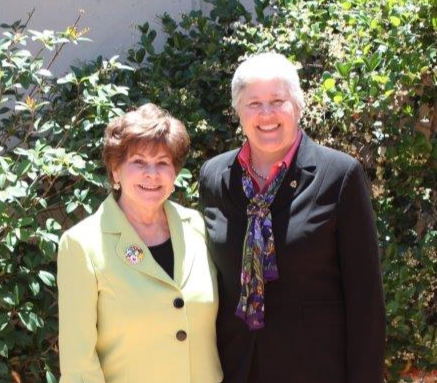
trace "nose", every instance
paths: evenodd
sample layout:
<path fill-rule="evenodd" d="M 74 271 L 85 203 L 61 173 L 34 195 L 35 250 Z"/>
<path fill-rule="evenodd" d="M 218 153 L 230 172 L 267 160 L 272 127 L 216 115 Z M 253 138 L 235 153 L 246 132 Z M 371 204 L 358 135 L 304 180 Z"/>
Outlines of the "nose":
<path fill-rule="evenodd" d="M 147 164 L 147 165 L 143 167 L 143 174 L 146 176 L 153 176 L 157 174 L 157 169 L 155 165 L 151 164 Z"/>
<path fill-rule="evenodd" d="M 266 103 L 260 105 L 259 113 L 262 114 L 270 114 L 274 112 L 274 109 L 270 104 Z"/>

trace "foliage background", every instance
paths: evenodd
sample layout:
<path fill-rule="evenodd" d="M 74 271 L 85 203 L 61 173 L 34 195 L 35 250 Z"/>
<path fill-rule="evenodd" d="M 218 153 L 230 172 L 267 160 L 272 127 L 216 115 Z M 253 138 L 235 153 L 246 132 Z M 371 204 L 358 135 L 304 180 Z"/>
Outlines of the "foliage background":
<path fill-rule="evenodd" d="M 109 120 L 149 100 L 163 106 L 185 122 L 192 139 L 192 151 L 185 169 L 178 178 L 174 199 L 195 207 L 197 199 L 196 174 L 205 159 L 241 144 L 243 138 L 235 115 L 230 106 L 230 79 L 239 62 L 248 54 L 270 50 L 279 51 L 301 66 L 300 75 L 306 95 L 307 111 L 300 125 L 318 142 L 348 152 L 361 161 L 371 182 L 373 201 L 378 221 L 387 308 L 387 382 L 399 382 L 399 376 L 415 368 L 430 370 L 437 367 L 437 114 L 437 6 L 435 0 L 355 0 L 351 1 L 255 0 L 255 15 L 250 14 L 237 0 L 210 0 L 212 13 L 190 12 L 177 22 L 167 15 L 161 16 L 162 28 L 167 37 L 163 51 L 155 52 L 153 42 L 157 32 L 150 29 L 148 24 L 140 25 L 141 38 L 137 45 L 129 50 L 126 62 L 100 59 L 73 69 L 59 80 L 52 75 L 50 68 L 66 44 L 80 44 L 86 32 L 78 28 L 79 21 L 62 32 L 37 32 L 29 29 L 27 21 L 1 26 L 7 31 L 0 40 L 0 382 L 56 382 L 58 377 L 56 288 L 55 283 L 55 256 L 60 232 L 94 210 L 107 193 L 100 155 L 103 131 Z M 25 46 L 31 39 L 40 43 L 41 50 L 32 55 Z"/>

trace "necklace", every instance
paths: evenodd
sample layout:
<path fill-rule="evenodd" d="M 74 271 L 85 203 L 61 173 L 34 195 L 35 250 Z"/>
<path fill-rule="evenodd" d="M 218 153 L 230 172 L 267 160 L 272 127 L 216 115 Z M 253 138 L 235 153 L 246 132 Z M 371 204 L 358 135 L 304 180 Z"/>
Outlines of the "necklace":
<path fill-rule="evenodd" d="M 255 174 L 257 176 L 263 180 L 265 180 L 265 182 L 268 178 L 268 176 L 265 176 L 261 174 L 260 173 L 254 166 L 252 160 L 251 156 L 249 159 L 250 169 L 251 167 L 251 169 Z"/>

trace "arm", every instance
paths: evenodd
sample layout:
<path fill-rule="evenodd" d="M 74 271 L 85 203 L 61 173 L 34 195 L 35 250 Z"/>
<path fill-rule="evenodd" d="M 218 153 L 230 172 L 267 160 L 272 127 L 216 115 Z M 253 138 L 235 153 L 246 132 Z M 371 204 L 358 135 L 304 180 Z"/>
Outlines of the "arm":
<path fill-rule="evenodd" d="M 199 182 L 198 180 L 199 186 L 199 194 L 198 207 L 198 211 L 203 215 L 204 215 L 205 203 L 204 196 L 205 198 L 204 183 L 204 174 L 206 165 L 206 161 L 202 166 L 199 173 Z"/>
<path fill-rule="evenodd" d="M 365 176 L 360 164 L 355 160 L 347 172 L 343 182 L 338 205 L 338 248 L 346 308 L 347 330 L 347 383 L 383 383 L 385 331 L 385 314 L 377 236 L 373 212 L 368 193 Z"/>
<path fill-rule="evenodd" d="M 97 301 L 98 297 L 97 282 L 93 267 L 85 251 L 78 240 L 69 237 L 68 234 L 63 234 L 60 243 L 58 257 L 58 277 L 59 305 L 59 339 L 61 374 L 60 383 L 104 383 L 104 378 L 96 350 L 97 334 Z"/>

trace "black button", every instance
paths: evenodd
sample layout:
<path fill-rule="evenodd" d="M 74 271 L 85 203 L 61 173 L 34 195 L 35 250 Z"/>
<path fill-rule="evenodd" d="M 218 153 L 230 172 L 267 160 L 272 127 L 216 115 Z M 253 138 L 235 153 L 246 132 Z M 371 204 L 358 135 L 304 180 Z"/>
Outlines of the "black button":
<path fill-rule="evenodd" d="M 183 307 L 184 307 L 184 300 L 181 298 L 176 298 L 173 303 L 174 307 L 179 309 Z"/>
<path fill-rule="evenodd" d="M 177 332 L 176 336 L 177 340 L 182 341 L 186 340 L 187 337 L 187 333 L 185 331 L 181 330 Z"/>

